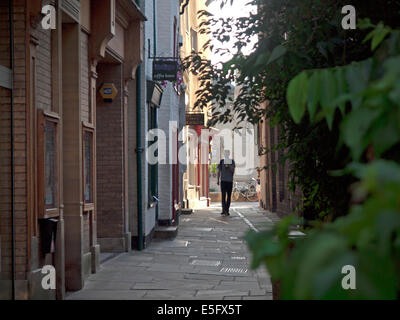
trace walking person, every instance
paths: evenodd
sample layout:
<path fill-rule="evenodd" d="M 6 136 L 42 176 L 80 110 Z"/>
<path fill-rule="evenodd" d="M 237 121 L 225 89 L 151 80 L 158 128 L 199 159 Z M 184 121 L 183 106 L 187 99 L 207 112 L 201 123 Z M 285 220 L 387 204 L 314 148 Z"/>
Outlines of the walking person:
<path fill-rule="evenodd" d="M 225 149 L 224 154 L 224 159 L 221 160 L 218 166 L 217 181 L 218 186 L 221 183 L 222 210 L 221 215 L 230 216 L 229 212 L 233 183 L 233 178 L 235 170 L 235 164 L 234 160 L 230 159 L 230 151 Z"/>

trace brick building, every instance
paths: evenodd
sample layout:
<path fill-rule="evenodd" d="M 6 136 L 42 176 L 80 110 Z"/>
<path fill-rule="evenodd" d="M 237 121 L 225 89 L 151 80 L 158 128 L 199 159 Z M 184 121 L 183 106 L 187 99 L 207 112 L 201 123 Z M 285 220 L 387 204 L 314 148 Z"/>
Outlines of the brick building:
<path fill-rule="evenodd" d="M 129 135 L 129 115 L 135 115 L 137 110 L 137 68 L 143 58 L 143 22 L 145 18 L 136 3 L 130 0 L 79 1 L 75 0 L 15 0 L 0 2 L 0 123 L 0 295 L 1 299 L 63 298 L 66 290 L 79 290 L 87 276 L 98 269 L 100 251 L 129 251 L 138 225 L 137 209 L 133 209 L 128 196 L 135 194 L 133 189 L 129 189 L 128 176 L 134 170 L 129 170 L 128 160 L 135 151 L 129 144 L 136 145 L 135 136 Z M 53 265 L 56 270 L 56 290 L 43 290 L 41 286 L 43 265 Z M 56 25 L 54 29 L 43 28 L 43 5 L 51 5 L 54 9 Z M 118 92 L 113 100 L 105 100 L 99 92 L 108 93 L 107 85 L 111 83 Z"/>
<path fill-rule="evenodd" d="M 289 166 L 287 162 L 283 163 L 281 160 L 284 154 L 282 150 L 275 150 L 265 153 L 265 150 L 270 150 L 279 143 L 279 135 L 281 128 L 278 126 L 270 126 L 269 121 L 266 117 L 263 121 L 258 124 L 258 144 L 260 148 L 260 168 L 264 168 L 260 173 L 261 186 L 260 199 L 260 206 L 272 212 L 275 212 L 283 216 L 293 212 L 300 197 L 297 190 L 295 194 L 289 190 Z M 263 103 L 262 107 L 266 108 L 268 103 Z"/>

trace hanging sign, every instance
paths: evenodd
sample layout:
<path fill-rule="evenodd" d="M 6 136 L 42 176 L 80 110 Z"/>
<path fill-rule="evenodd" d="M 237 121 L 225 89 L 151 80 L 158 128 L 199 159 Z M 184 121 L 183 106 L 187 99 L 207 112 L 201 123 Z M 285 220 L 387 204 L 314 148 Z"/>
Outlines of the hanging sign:
<path fill-rule="evenodd" d="M 204 125 L 204 113 L 186 113 L 186 125 Z"/>
<path fill-rule="evenodd" d="M 105 83 L 101 86 L 100 90 L 100 94 L 105 102 L 112 102 L 113 100 L 116 96 L 118 92 L 118 91 L 114 84 L 112 83 Z"/>
<path fill-rule="evenodd" d="M 153 80 L 155 81 L 159 81 L 163 80 L 168 81 L 176 81 L 177 79 L 177 74 L 178 68 L 177 61 L 174 60 L 156 59 L 154 60 L 153 61 Z"/>

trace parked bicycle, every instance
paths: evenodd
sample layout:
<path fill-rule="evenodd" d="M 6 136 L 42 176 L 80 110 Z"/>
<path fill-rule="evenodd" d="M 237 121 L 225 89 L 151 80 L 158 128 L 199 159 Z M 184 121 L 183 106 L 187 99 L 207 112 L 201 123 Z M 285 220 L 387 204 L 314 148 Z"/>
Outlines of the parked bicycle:
<path fill-rule="evenodd" d="M 241 196 L 249 201 L 256 201 L 257 199 L 257 189 L 256 191 L 257 180 L 253 178 L 248 182 L 241 183 L 236 181 L 234 182 L 234 186 L 232 192 L 232 199 L 236 202 L 239 198 Z"/>

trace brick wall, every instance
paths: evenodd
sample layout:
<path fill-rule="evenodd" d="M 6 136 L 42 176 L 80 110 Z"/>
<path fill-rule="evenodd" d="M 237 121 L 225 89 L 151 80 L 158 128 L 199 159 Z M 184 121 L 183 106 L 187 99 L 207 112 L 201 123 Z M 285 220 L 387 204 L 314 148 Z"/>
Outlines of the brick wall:
<path fill-rule="evenodd" d="M 89 86 L 89 65 L 88 42 L 88 35 L 85 31 L 81 31 L 81 69 L 81 85 L 80 89 L 81 97 L 81 120 L 85 122 L 90 122 L 90 109 Z M 84 213 L 83 218 L 83 249 L 84 253 L 90 252 L 90 221 L 88 213 Z"/>
<path fill-rule="evenodd" d="M 25 16 L 24 1 L 15 1 L 14 14 L 15 54 L 14 99 L 14 139 L 15 171 L 15 211 L 16 245 L 16 279 L 21 280 L 26 279 L 27 261 L 27 244 L 26 189 L 26 121 L 25 88 Z M 0 88 L 0 211 L 1 262 L 1 279 L 11 279 L 11 274 L 11 160 L 11 136 L 10 132 L 11 107 L 10 90 Z M 8 6 L 2 2 L 0 6 L 0 63 L 9 67 L 9 43 Z"/>
<path fill-rule="evenodd" d="M 26 60 L 25 41 L 24 37 L 25 33 L 25 1 L 14 1 L 15 5 L 14 13 L 15 53 L 15 61 L 14 96 L 14 108 L 15 112 L 14 129 L 14 138 L 15 148 L 14 152 L 15 160 L 15 205 L 16 237 L 16 254 L 17 258 L 16 265 L 16 279 L 26 279 L 27 263 L 27 197 L 26 184 L 27 180 L 26 173 L 26 161 L 27 157 L 26 148 L 26 86 L 25 81 Z"/>
<path fill-rule="evenodd" d="M 10 226 L 11 222 L 11 154 L 10 125 L 10 90 L 0 87 L 0 248 L 1 255 L 0 259 L 1 263 L 0 268 L 0 280 L 5 279 L 11 279 L 10 268 L 8 258 L 11 257 L 11 248 L 10 244 L 11 234 L 11 230 Z"/>
<path fill-rule="evenodd" d="M 261 172 L 261 204 L 265 209 L 276 212 L 282 216 L 288 215 L 293 212 L 301 195 L 298 189 L 295 194 L 289 190 L 289 176 L 290 166 L 288 162 L 282 163 L 281 161 L 283 158 L 285 153 L 284 149 L 279 151 L 273 151 L 261 156 L 260 163 L 261 167 L 267 166 L 269 167 Z M 270 127 L 267 120 L 260 125 L 261 135 L 261 145 L 265 148 L 269 149 L 279 142 L 280 127 Z"/>
<path fill-rule="evenodd" d="M 89 214 L 85 213 L 83 216 L 83 252 L 84 254 L 90 252 L 90 223 Z"/>
<path fill-rule="evenodd" d="M 51 47 L 51 30 L 45 30 L 39 25 L 31 33 L 40 41 L 36 49 L 36 109 L 42 109 L 48 111 L 52 111 L 52 80 Z"/>
<path fill-rule="evenodd" d="M 0 256 L 0 280 L 11 279 L 9 263 L 7 260 L 11 255 L 10 236 L 11 202 L 11 150 L 10 119 L 10 90 L 0 87 Z M 6 67 L 10 67 L 9 50 L 9 29 L 8 8 L 6 4 L 0 3 L 0 64 Z"/>
<path fill-rule="evenodd" d="M 123 151 L 123 113 L 121 97 L 122 91 L 121 85 L 122 69 L 122 65 L 102 64 L 98 64 L 97 69 L 99 77 L 97 83 L 97 91 L 104 82 L 113 82 L 118 90 L 118 94 L 112 103 L 105 103 L 97 94 L 96 111 L 97 169 L 97 234 L 99 238 L 117 238 L 122 237 L 124 224 L 124 185 L 123 174 L 124 170 Z"/>
<path fill-rule="evenodd" d="M 89 122 L 89 102 L 90 104 L 89 97 L 89 76 L 88 53 L 88 35 L 85 31 L 81 31 L 81 103 L 82 121 Z"/>

